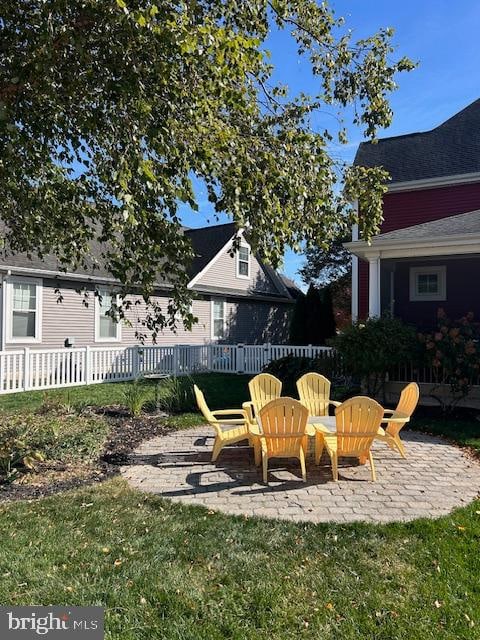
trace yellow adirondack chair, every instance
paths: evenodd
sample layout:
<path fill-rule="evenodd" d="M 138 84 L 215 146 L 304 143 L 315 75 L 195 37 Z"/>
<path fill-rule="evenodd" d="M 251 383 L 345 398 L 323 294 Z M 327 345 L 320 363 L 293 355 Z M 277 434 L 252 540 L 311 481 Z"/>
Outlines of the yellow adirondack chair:
<path fill-rule="evenodd" d="M 291 398 L 285 397 L 273 400 L 259 410 L 259 420 L 261 431 L 260 438 L 263 467 L 263 481 L 268 484 L 268 459 L 276 457 L 287 458 L 294 457 L 300 460 L 303 481 L 306 481 L 305 457 L 307 452 L 308 438 L 306 434 L 308 415 L 308 411 L 300 402 Z"/>
<path fill-rule="evenodd" d="M 308 409 L 310 416 L 324 416 L 329 414 L 329 404 L 336 407 L 340 406 L 340 402 L 330 400 L 330 392 L 331 384 L 329 380 L 324 376 L 315 372 L 311 372 L 305 374 L 297 380 L 296 384 L 299 396 L 300 402 Z"/>
<path fill-rule="evenodd" d="M 197 385 L 194 385 L 194 390 L 198 407 L 207 421 L 214 429 L 216 433 L 212 455 L 212 462 L 216 461 L 223 447 L 227 445 L 236 443 L 247 439 L 252 440 L 253 438 L 249 432 L 247 416 L 244 410 L 238 409 L 228 409 L 215 411 L 211 411 L 206 403 L 204 395 Z M 238 418 L 231 418 L 236 415 L 241 416 Z"/>
<path fill-rule="evenodd" d="M 387 444 L 390 448 L 399 452 L 403 458 L 406 458 L 406 453 L 404 445 L 400 438 L 399 433 L 402 428 L 410 419 L 418 403 L 419 397 L 419 386 L 414 382 L 410 383 L 402 390 L 398 404 L 395 410 L 384 409 L 384 417 L 382 422 L 387 424 L 385 429 L 380 427 L 377 434 L 377 438 Z"/>
<path fill-rule="evenodd" d="M 262 373 L 251 379 L 248 384 L 251 400 L 242 404 L 242 408 L 246 411 L 250 424 L 255 425 L 257 416 L 262 408 L 271 401 L 280 397 L 282 389 L 282 383 L 279 379 L 272 375 L 267 373 Z"/>
<path fill-rule="evenodd" d="M 316 444 L 316 459 L 318 463 L 322 453 L 322 448 L 320 443 L 324 444 L 331 460 L 332 466 L 333 479 L 338 482 L 338 457 L 351 457 L 358 458 L 363 464 L 368 457 L 370 464 L 372 481 L 376 481 L 376 474 L 372 454 L 370 448 L 377 434 L 384 412 L 380 404 L 368 397 L 358 396 L 345 401 L 335 410 L 336 422 L 336 433 L 325 434 L 317 432 L 316 437 L 320 439 Z"/>

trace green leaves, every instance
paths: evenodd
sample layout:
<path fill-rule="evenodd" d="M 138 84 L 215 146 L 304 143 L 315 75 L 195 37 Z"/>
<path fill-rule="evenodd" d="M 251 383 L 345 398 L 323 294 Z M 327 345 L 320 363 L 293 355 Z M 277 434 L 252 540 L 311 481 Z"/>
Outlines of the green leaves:
<path fill-rule="evenodd" d="M 5 225 L 9 249 L 39 256 L 54 253 L 63 269 L 92 268 L 91 241 L 100 240 L 104 249 L 100 264 L 119 282 L 122 301 L 133 291 L 141 295 L 151 313 L 148 328 L 155 334 L 188 307 L 188 266 L 192 251 L 182 234 L 177 209 L 182 202 L 197 209 L 191 186 L 192 175 L 203 181 L 216 210 L 230 214 L 238 226 L 250 225 L 253 247 L 274 265 L 280 262 L 285 246 L 327 248 L 356 218 L 348 202 L 354 196 L 361 205 L 360 229 L 368 239 L 379 226 L 386 174 L 380 169 L 347 168 L 328 152 L 331 139 L 347 144 L 346 121 L 325 131 L 310 124 L 331 105 L 334 113 L 355 104 L 354 121 L 372 138 L 392 120 L 387 94 L 396 88 L 395 75 L 414 66 L 406 57 L 392 62 L 391 32 L 386 29 L 358 43 L 326 4 L 310 0 L 291 0 L 226 2 L 219 0 L 172 3 L 130 2 L 119 0 L 91 3 L 35 0 L 29 3 L 10 3 L 3 12 L 0 30 L 4 54 L 0 84 L 0 215 Z M 290 95 L 286 87 L 273 81 L 273 70 L 264 46 L 272 20 L 296 41 L 300 63 L 309 65 L 319 82 L 318 95 Z M 172 284 L 172 309 L 158 309 L 151 297 L 156 282 Z"/>

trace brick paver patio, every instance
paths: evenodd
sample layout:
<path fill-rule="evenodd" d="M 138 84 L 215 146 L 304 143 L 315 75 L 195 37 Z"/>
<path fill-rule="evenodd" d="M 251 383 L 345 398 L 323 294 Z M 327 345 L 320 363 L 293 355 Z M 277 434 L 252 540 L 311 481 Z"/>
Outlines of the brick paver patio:
<path fill-rule="evenodd" d="M 307 483 L 302 483 L 298 461 L 271 460 L 268 487 L 262 483 L 261 470 L 253 465 L 253 451 L 242 443 L 223 450 L 216 464 L 210 462 L 213 439 L 211 430 L 206 426 L 155 438 L 143 444 L 132 456 L 129 465 L 123 468 L 123 474 L 132 486 L 144 491 L 154 493 L 177 502 L 199 505 L 230 514 L 278 518 L 299 521 L 325 522 L 329 521 L 344 522 L 359 521 L 384 522 L 414 519 L 420 517 L 438 517 L 472 501 L 480 492 L 480 464 L 463 451 L 442 439 L 414 432 L 402 432 L 408 456 L 405 460 L 381 443 L 375 443 L 373 451 L 378 481 L 372 484 L 368 466 L 351 466 L 351 459 L 340 464 L 338 484 L 332 481 L 330 465 L 325 453 L 318 468 L 309 458 L 307 469 Z"/>

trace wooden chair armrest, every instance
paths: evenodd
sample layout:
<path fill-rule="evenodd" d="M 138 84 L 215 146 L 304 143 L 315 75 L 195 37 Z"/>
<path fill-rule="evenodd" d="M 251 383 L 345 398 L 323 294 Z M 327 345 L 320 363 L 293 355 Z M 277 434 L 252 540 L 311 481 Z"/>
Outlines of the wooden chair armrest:
<path fill-rule="evenodd" d="M 384 423 L 392 422 L 393 423 L 401 423 L 403 424 L 410 421 L 410 416 L 406 414 L 404 414 L 400 412 L 393 412 L 391 416 L 384 416 L 384 417 L 381 422 Z"/>
<path fill-rule="evenodd" d="M 336 401 L 330 400 L 329 403 L 330 404 L 336 407 L 342 406 L 341 405 L 342 403 L 338 401 Z"/>
<path fill-rule="evenodd" d="M 249 401 L 242 403 L 242 407 L 245 412 L 247 416 L 247 418 L 250 423 L 254 423 L 255 421 L 253 411 L 253 403 L 252 401 Z"/>
<path fill-rule="evenodd" d="M 395 413 L 395 409 L 384 409 L 384 414 L 390 414 L 390 415 Z"/>
<path fill-rule="evenodd" d="M 239 425 L 246 425 L 247 422 L 246 419 L 224 419 L 222 420 L 216 420 L 210 421 L 210 424 L 215 425 L 220 425 L 218 426 L 225 425 L 227 426 L 232 425 L 230 426 Z"/>
<path fill-rule="evenodd" d="M 247 417 L 246 412 L 242 409 L 223 409 L 225 410 L 220 410 L 212 411 L 213 416 L 220 415 L 218 416 L 236 415 L 240 415 L 244 417 L 245 418 Z"/>

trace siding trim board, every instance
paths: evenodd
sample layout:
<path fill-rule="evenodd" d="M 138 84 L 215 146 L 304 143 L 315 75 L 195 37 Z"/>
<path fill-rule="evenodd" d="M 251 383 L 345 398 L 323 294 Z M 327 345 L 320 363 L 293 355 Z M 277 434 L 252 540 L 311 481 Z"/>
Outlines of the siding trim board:
<path fill-rule="evenodd" d="M 380 236 L 377 241 L 374 237 L 370 245 L 365 241 L 360 241 L 349 243 L 345 243 L 345 247 L 357 256 L 367 260 L 379 255 L 382 258 L 419 257 L 441 255 L 455 255 L 477 253 L 480 251 L 480 233 L 466 236 L 452 236 L 447 239 L 443 238 L 431 238 L 431 240 L 412 240 L 399 242 L 391 241 L 382 241 Z"/>
<path fill-rule="evenodd" d="M 480 173 L 476 172 L 477 173 L 470 173 L 447 176 L 443 176 L 434 178 L 400 182 L 393 182 L 388 185 L 388 192 L 410 191 L 414 190 L 445 187 L 455 185 L 461 185 L 471 183 L 475 183 L 480 181 Z"/>

